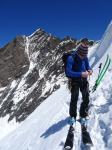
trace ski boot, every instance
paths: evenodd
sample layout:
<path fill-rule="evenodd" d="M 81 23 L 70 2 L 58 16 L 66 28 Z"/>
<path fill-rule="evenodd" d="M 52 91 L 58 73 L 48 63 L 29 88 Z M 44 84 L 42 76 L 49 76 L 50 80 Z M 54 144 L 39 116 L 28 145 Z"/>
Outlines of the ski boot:
<path fill-rule="evenodd" d="M 77 120 L 73 117 L 70 117 L 69 122 L 68 121 L 69 125 L 73 125 L 76 121 Z"/>
<path fill-rule="evenodd" d="M 84 118 L 80 118 L 80 122 L 82 126 L 87 127 L 87 123 L 88 119 Z"/>

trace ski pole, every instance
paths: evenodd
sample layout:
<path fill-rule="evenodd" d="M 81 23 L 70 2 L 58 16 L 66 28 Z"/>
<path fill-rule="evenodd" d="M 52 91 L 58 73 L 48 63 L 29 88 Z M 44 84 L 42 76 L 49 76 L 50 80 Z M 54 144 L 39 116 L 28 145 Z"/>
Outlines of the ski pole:
<path fill-rule="evenodd" d="M 88 72 L 89 81 L 90 79 L 91 74 L 92 75 L 90 71 L 88 69 L 87 73 Z M 93 72 L 93 71 L 92 70 L 92 72 Z"/>
<path fill-rule="evenodd" d="M 89 81 L 90 79 L 90 74 L 89 76 Z"/>
<path fill-rule="evenodd" d="M 99 77 L 102 65 L 102 63 L 100 63 L 98 69 L 99 67 L 99 71 L 98 76 Z"/>

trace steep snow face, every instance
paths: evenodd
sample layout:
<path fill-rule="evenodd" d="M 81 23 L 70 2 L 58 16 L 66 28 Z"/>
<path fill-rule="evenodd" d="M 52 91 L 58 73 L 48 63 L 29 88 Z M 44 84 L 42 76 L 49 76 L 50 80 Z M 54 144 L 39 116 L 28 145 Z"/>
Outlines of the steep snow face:
<path fill-rule="evenodd" d="M 60 88 L 51 95 L 23 122 L 22 122 L 18 128 L 2 139 L 0 141 L 0 150 L 37 150 L 35 149 L 44 150 L 62 150 L 65 140 L 69 126 L 67 124 L 69 113 L 70 93 L 67 88 L 63 81 L 62 77 L 59 78 L 61 79 L 56 82 L 61 85 Z M 112 75 L 111 77 L 112 71 L 112 66 L 110 66 L 109 70 L 106 74 L 104 79 L 95 93 L 90 95 L 91 97 L 90 119 L 88 123 L 88 129 L 91 135 L 94 145 L 90 150 L 111 150 L 112 146 L 112 109 Z M 92 53 L 90 52 L 89 56 L 91 62 L 93 58 L 97 58 L 94 63 L 93 67 L 94 73 L 90 80 L 90 89 L 93 84 L 97 76 L 98 70 L 98 66 L 101 62 L 104 64 L 106 57 L 106 55 L 112 53 L 112 42 L 107 45 L 107 41 L 104 40 L 106 35 L 108 41 L 111 37 L 112 40 L 112 36 L 108 38 L 108 34 L 103 34 L 105 35 L 102 39 L 101 43 L 107 48 L 103 50 L 103 54 L 102 49 L 98 48 L 100 45 L 94 45 Z M 74 146 L 73 150 L 82 150 L 81 131 L 79 123 L 77 121 L 76 126 L 75 135 Z M 47 87 L 49 90 L 50 85 L 46 82 Z M 110 24 L 109 27 L 110 33 L 112 24 Z M 46 93 L 46 88 L 43 89 L 43 93 Z M 81 96 L 78 105 L 78 109 L 81 101 Z M 102 53 L 101 59 L 100 56 L 100 52 Z M 46 68 L 43 68 L 43 72 L 44 72 Z M 12 87 L 16 85 L 12 84 Z"/>
<path fill-rule="evenodd" d="M 97 50 L 97 55 L 100 59 L 101 58 L 105 51 L 105 49 L 107 49 L 112 46 L 112 21 L 111 21 L 107 29 L 104 34 L 102 39 Z M 101 50 L 101 51 L 99 54 L 98 51 Z"/>
<path fill-rule="evenodd" d="M 92 68 L 93 67 L 95 66 L 97 61 L 101 59 L 101 56 L 102 58 L 105 53 L 105 50 L 106 52 L 108 48 L 108 54 L 110 50 L 110 54 L 112 55 L 111 53 L 112 39 L 112 21 L 111 21 L 104 34 L 102 38 L 102 39 L 97 47 L 97 51 L 96 49 L 95 53 L 92 54 L 90 58 L 91 59 L 93 59 L 94 60 L 92 64 Z"/>

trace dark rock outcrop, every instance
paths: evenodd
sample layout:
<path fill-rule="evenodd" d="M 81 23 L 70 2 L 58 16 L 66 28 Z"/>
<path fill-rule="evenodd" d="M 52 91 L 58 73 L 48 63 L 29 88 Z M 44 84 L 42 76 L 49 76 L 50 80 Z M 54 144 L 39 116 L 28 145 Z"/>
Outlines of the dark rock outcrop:
<path fill-rule="evenodd" d="M 14 80 L 14 79 L 19 77 L 23 74 L 26 73 L 29 67 L 29 61 L 27 56 L 25 52 L 25 42 L 23 37 L 21 36 L 17 37 L 12 41 L 12 42 L 8 44 L 4 47 L 0 49 L 0 84 L 1 86 L 5 86 L 9 84 L 7 83 L 10 83 L 10 80 Z"/>

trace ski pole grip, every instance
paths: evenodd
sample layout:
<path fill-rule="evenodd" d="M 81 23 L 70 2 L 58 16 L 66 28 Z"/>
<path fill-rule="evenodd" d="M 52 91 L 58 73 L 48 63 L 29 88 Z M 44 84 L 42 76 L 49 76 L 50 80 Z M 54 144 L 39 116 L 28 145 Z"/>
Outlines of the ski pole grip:
<path fill-rule="evenodd" d="M 99 68 L 101 68 L 102 64 L 101 62 L 99 65 Z"/>

